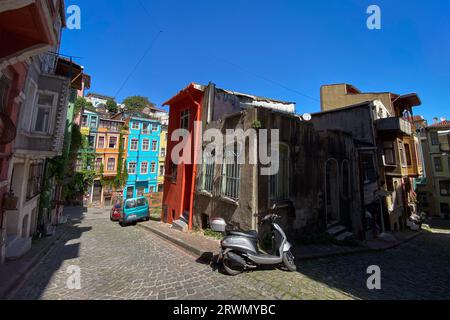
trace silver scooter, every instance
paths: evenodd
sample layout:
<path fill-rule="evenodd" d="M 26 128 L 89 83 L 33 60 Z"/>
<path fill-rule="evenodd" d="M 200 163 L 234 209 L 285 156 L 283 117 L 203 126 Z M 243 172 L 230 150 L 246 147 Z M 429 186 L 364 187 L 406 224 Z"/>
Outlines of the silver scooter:
<path fill-rule="evenodd" d="M 222 218 L 217 218 L 211 219 L 211 227 L 214 231 L 224 233 L 225 237 L 221 242 L 221 252 L 217 261 L 222 261 L 225 272 L 232 276 L 235 276 L 249 269 L 253 269 L 262 266 L 283 266 L 289 271 L 293 272 L 297 270 L 294 257 L 291 251 L 291 244 L 287 241 L 287 237 L 283 230 L 275 221 L 281 217 L 275 214 L 269 214 L 262 219 L 262 224 L 270 223 L 272 236 L 272 254 L 267 254 L 258 249 L 258 231 L 243 232 L 230 230 L 230 226 L 228 226 Z"/>

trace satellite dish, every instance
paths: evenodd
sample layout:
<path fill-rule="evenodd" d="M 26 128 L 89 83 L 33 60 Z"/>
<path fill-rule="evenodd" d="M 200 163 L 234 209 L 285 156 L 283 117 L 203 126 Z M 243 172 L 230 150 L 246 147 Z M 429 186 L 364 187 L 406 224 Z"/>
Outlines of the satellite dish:
<path fill-rule="evenodd" d="M 9 116 L 4 113 L 0 112 L 0 145 L 5 145 L 11 143 L 16 137 L 16 127 L 15 125 L 9 117 Z"/>

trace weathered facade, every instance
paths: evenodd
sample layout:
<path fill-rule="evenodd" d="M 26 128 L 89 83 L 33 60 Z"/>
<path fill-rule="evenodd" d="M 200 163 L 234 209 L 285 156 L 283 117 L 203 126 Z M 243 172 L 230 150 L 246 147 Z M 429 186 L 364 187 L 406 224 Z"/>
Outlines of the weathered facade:
<path fill-rule="evenodd" d="M 212 85 L 206 86 L 193 85 L 171 100 L 171 114 L 169 128 L 169 138 L 176 129 L 184 127 L 180 117 L 176 118 L 173 113 L 183 111 L 174 108 L 175 102 L 186 108 L 190 98 L 193 104 L 201 108 L 201 130 L 195 132 L 192 145 L 200 144 L 192 149 L 197 158 L 203 158 L 194 165 L 179 165 L 177 169 L 185 183 L 178 186 L 180 177 L 174 179 L 167 175 L 164 197 L 164 220 L 177 226 L 180 222 L 197 227 L 208 228 L 211 217 L 222 217 L 228 222 L 243 230 L 258 230 L 259 219 L 275 206 L 282 219 L 281 223 L 293 239 L 310 234 L 320 234 L 340 224 L 357 238 L 364 238 L 360 189 L 358 180 L 359 172 L 354 141 L 352 137 L 339 130 L 320 132 L 316 131 L 313 125 L 302 120 L 295 112 L 295 104 L 219 89 Z M 239 140 L 215 142 L 221 144 L 224 150 L 231 146 L 233 157 L 242 152 L 246 155 L 243 162 L 230 158 L 230 152 L 220 153 L 218 145 L 213 146 L 215 156 L 211 156 L 211 141 L 198 140 L 199 132 L 204 132 L 212 130 L 225 136 L 231 130 L 248 133 L 244 142 Z M 279 154 L 278 172 L 264 172 L 270 164 L 259 161 L 258 154 L 275 147 Z M 181 201 L 171 204 L 170 199 L 178 194 L 182 197 L 181 204 L 186 204 L 185 198 L 193 197 L 191 215 L 187 204 L 177 213 L 174 209 Z M 277 130 L 280 140 L 272 145 L 270 140 L 265 141 L 266 146 L 258 144 L 265 128 L 269 136 Z M 171 163 L 171 152 L 175 143 L 169 142 L 167 165 Z M 193 92 L 187 94 L 186 90 L 195 90 L 195 100 Z M 326 198 L 335 200 L 327 205 Z M 194 124 L 192 120 L 187 128 L 192 128 Z M 193 182 L 189 180 L 192 174 L 195 178 Z M 335 204 L 337 211 L 331 209 Z"/>
<path fill-rule="evenodd" d="M 448 218 L 450 217 L 450 126 L 450 121 L 442 121 L 426 127 L 422 131 L 422 145 L 424 154 L 425 166 L 425 178 L 418 187 L 418 196 L 420 205 L 420 209 L 433 216 Z"/>

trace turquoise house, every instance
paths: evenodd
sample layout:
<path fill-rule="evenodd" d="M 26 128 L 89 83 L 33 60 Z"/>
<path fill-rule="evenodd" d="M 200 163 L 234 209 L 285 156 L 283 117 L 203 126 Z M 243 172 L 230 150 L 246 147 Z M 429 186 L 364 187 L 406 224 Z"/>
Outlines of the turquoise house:
<path fill-rule="evenodd" d="M 125 120 L 129 128 L 129 133 L 127 149 L 127 158 L 126 162 L 128 173 L 128 178 L 124 192 L 125 199 L 130 198 L 139 197 L 150 193 L 157 192 L 158 180 L 158 165 L 160 145 L 161 123 L 140 112 L 126 112 L 121 115 Z"/>

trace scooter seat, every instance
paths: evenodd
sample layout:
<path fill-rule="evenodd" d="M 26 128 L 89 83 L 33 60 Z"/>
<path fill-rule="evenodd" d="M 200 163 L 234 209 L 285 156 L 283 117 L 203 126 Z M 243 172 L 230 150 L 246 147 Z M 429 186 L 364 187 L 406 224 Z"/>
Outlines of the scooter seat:
<path fill-rule="evenodd" d="M 229 234 L 233 236 L 239 236 L 248 238 L 253 239 L 257 239 L 258 237 L 258 232 L 256 231 L 230 231 Z"/>

